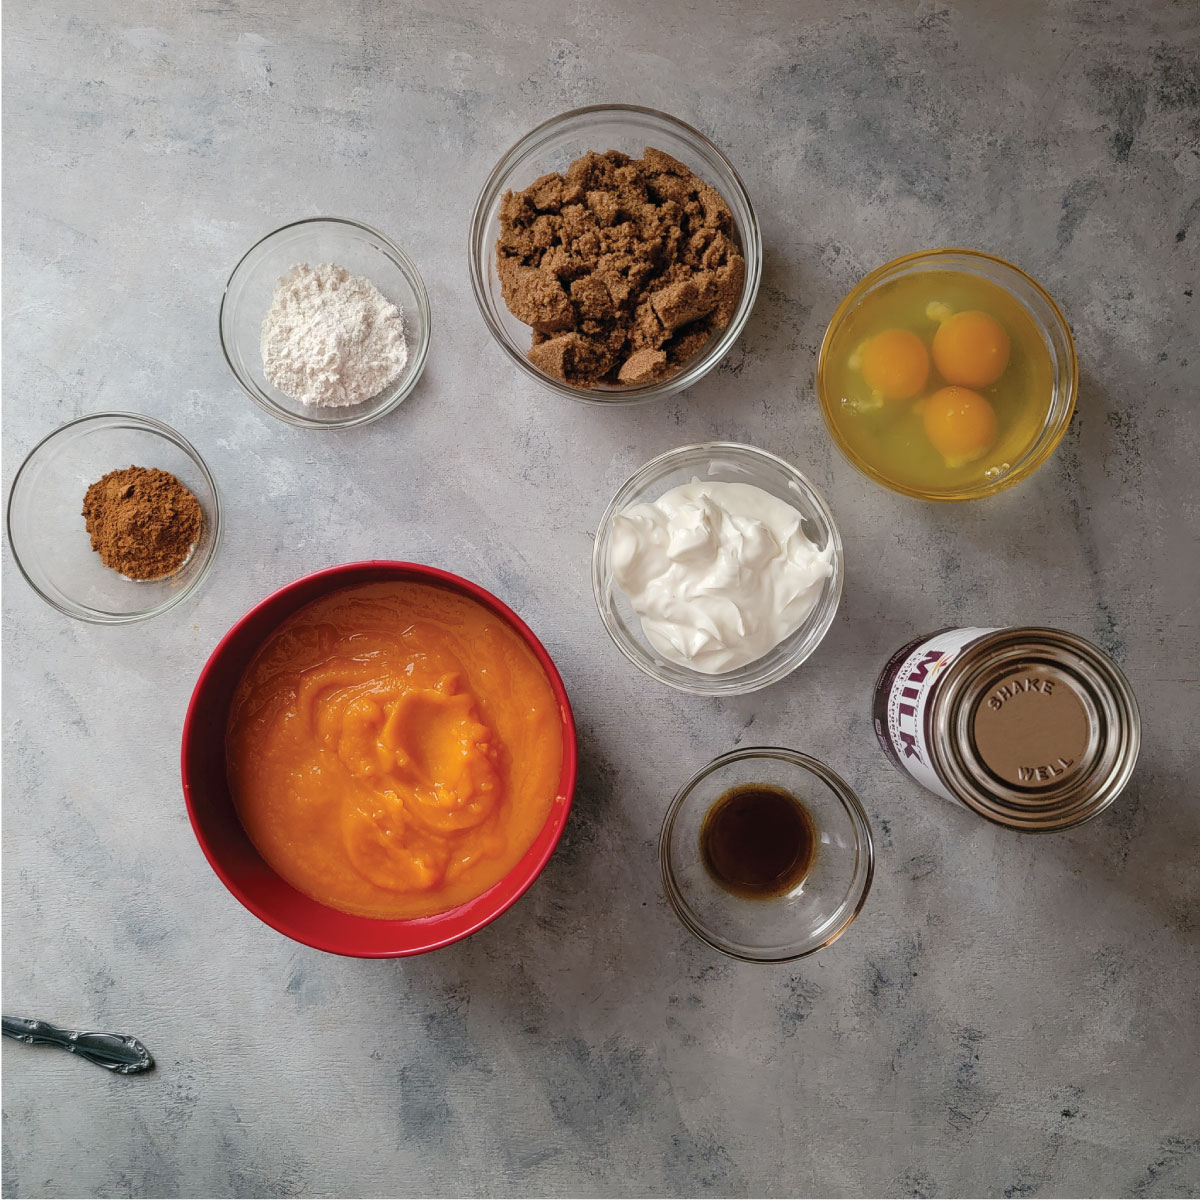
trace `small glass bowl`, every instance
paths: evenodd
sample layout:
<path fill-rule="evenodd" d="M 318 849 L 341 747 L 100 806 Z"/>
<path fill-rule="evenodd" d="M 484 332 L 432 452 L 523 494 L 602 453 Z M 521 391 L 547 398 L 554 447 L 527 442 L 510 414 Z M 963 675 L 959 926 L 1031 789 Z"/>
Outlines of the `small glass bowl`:
<path fill-rule="evenodd" d="M 9 497 L 7 523 L 9 542 L 19 570 L 38 594 L 59 611 L 81 620 L 108 625 L 127 624 L 165 612 L 192 594 L 209 574 L 220 539 L 221 517 L 217 487 L 201 456 L 182 436 L 164 424 L 145 416 L 115 412 L 89 415 L 68 423 L 35 445 L 16 474 Z M 82 511 L 86 490 L 106 473 L 133 465 L 164 470 L 176 476 L 196 497 L 206 517 L 202 536 L 184 565 L 168 578 L 134 582 L 105 566 L 91 546 Z"/>
<path fill-rule="evenodd" d="M 813 653 L 833 621 L 841 597 L 844 571 L 841 539 L 826 502 L 799 470 L 764 450 L 743 444 L 715 442 L 681 447 L 660 455 L 635 472 L 619 489 L 601 519 L 594 542 L 592 577 L 594 594 L 600 617 L 617 648 L 639 669 L 661 683 L 693 695 L 726 696 L 745 694 L 769 686 L 791 673 Z M 816 606 L 802 625 L 764 656 L 740 668 L 718 674 L 706 674 L 667 660 L 650 644 L 628 598 L 613 578 L 610 559 L 614 517 L 632 505 L 656 501 L 667 491 L 694 479 L 751 484 L 773 494 L 801 512 L 803 533 L 820 550 L 832 545 L 832 568 Z"/>
<path fill-rule="evenodd" d="M 222 349 L 233 375 L 251 400 L 266 412 L 290 424 L 308 428 L 345 428 L 371 423 L 398 407 L 414 388 L 424 368 L 430 341 L 431 315 L 427 292 L 415 264 L 398 246 L 381 233 L 357 221 L 339 218 L 312 218 L 296 221 L 272 232 L 253 245 L 235 267 L 225 287 L 220 306 L 219 331 Z M 352 407 L 324 407 L 305 404 L 284 394 L 266 379 L 261 352 L 261 330 L 279 279 L 300 263 L 334 263 L 370 280 L 382 294 L 402 309 L 409 358 L 398 380 L 370 399 Z"/>
<path fill-rule="evenodd" d="M 762 244 L 758 222 L 748 193 L 732 163 L 699 131 L 662 111 L 631 105 L 598 105 L 573 110 L 550 119 L 523 137 L 503 156 L 486 181 L 474 209 L 470 231 L 469 264 L 472 287 L 483 319 L 499 345 L 526 375 L 557 394 L 588 403 L 619 404 L 647 401 L 679 392 L 701 379 L 728 353 L 745 325 L 757 295 L 762 269 Z M 648 384 L 591 388 L 576 387 L 546 375 L 527 359 L 532 330 L 511 315 L 504 301 L 496 266 L 495 246 L 499 231 L 499 207 L 505 191 L 524 189 L 538 177 L 549 172 L 565 172 L 570 163 L 587 152 L 615 150 L 640 158 L 647 145 L 672 155 L 720 193 L 732 211 L 746 268 L 746 279 L 737 308 L 728 326 L 675 375 Z"/>
<path fill-rule="evenodd" d="M 926 500 L 963 501 L 994 494 L 1027 477 L 1043 463 L 1062 440 L 1073 413 L 1078 385 L 1078 364 L 1072 336 L 1064 316 L 1051 296 L 1030 276 L 1004 259 L 971 249 L 934 249 L 899 257 L 868 274 L 847 294 L 832 316 L 821 345 L 816 372 L 816 387 L 825 422 L 836 445 L 852 464 L 871 479 L 896 492 Z M 870 293 L 903 277 L 927 271 L 952 271 L 978 276 L 1008 291 L 1026 310 L 1038 328 L 1051 359 L 1054 383 L 1042 428 L 1024 455 L 1001 475 L 987 482 L 956 490 L 920 489 L 890 478 L 846 442 L 832 416 L 840 400 L 828 380 L 830 352 L 842 329 Z"/>
<path fill-rule="evenodd" d="M 811 756 L 784 748 L 754 747 L 735 750 L 715 759 L 684 785 L 669 806 L 660 835 L 660 865 L 667 898 L 682 923 L 701 940 L 725 954 L 748 962 L 779 963 L 804 957 L 832 944 L 860 913 L 873 879 L 874 853 L 869 820 L 857 796 L 837 774 Z M 775 898 L 747 899 L 729 892 L 714 880 L 702 862 L 700 826 L 715 802 L 730 789 L 747 784 L 771 785 L 791 793 L 806 807 L 815 828 L 817 849 L 809 872 L 791 892 Z"/>

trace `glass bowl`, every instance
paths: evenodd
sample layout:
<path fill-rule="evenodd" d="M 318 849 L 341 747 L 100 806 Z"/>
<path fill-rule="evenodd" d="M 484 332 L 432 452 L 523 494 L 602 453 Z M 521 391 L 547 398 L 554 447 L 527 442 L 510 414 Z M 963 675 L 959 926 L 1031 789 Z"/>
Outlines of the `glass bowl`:
<path fill-rule="evenodd" d="M 861 911 L 873 880 L 874 852 L 869 821 L 856 795 L 838 775 L 811 756 L 784 748 L 754 747 L 736 750 L 716 758 L 684 785 L 669 806 L 660 835 L 660 865 L 667 898 L 685 927 L 713 948 L 746 962 L 784 963 L 813 953 L 836 941 Z M 749 784 L 772 785 L 794 795 L 809 812 L 816 834 L 816 853 L 807 874 L 790 892 L 768 899 L 747 899 L 727 891 L 714 880 L 702 862 L 700 826 L 715 802 L 732 788 Z"/>
<path fill-rule="evenodd" d="M 836 445 L 852 464 L 871 479 L 897 492 L 925 500 L 962 501 L 994 494 L 1027 477 L 1043 463 L 1061 441 L 1073 413 L 1078 385 L 1078 365 L 1072 336 L 1064 316 L 1051 296 L 1031 277 L 1011 263 L 990 254 L 967 249 L 934 249 L 899 257 L 868 274 L 845 297 L 830 320 L 819 353 L 816 374 L 816 388 L 827 427 Z M 929 271 L 955 271 L 980 277 L 1006 290 L 1022 305 L 1038 329 L 1051 360 L 1053 383 L 1042 427 L 1028 449 L 1002 473 L 984 483 L 953 490 L 922 489 L 891 478 L 847 443 L 831 416 L 840 402 L 829 378 L 831 352 L 840 334 L 869 294 L 901 278 Z"/>
<path fill-rule="evenodd" d="M 483 319 L 502 350 L 530 377 L 557 394 L 588 403 L 605 404 L 642 402 L 677 393 L 697 382 L 727 354 L 744 327 L 756 298 L 762 270 L 762 243 L 757 219 L 746 188 L 729 160 L 700 132 L 664 112 L 631 105 L 598 105 L 573 110 L 548 120 L 521 139 L 503 156 L 486 181 L 473 212 L 470 234 L 469 264 L 472 287 Z M 527 359 L 532 330 L 511 315 L 504 301 L 496 267 L 495 246 L 499 231 L 499 207 L 506 190 L 522 190 L 544 173 L 565 171 L 571 162 L 588 151 L 616 150 L 639 158 L 647 145 L 672 155 L 720 193 L 732 211 L 746 266 L 746 277 L 739 303 L 729 325 L 675 375 L 648 384 L 591 388 L 574 386 L 546 375 Z"/>
<path fill-rule="evenodd" d="M 841 597 L 844 572 L 841 540 L 827 503 L 799 470 L 768 452 L 748 445 L 715 442 L 681 447 L 662 454 L 644 465 L 621 486 L 601 518 L 594 544 L 592 572 L 593 588 L 599 614 L 613 642 L 629 661 L 652 678 L 678 690 L 697 695 L 726 696 L 750 693 L 783 679 L 812 654 L 832 623 Z M 744 666 L 719 674 L 707 674 L 665 659 L 649 642 L 628 598 L 614 580 L 610 560 L 614 516 L 634 504 L 656 501 L 667 491 L 694 479 L 752 484 L 776 496 L 801 512 L 803 533 L 820 550 L 832 545 L 832 568 L 816 606 L 802 625 L 764 656 Z"/>
<path fill-rule="evenodd" d="M 383 234 L 359 222 L 338 218 L 309 218 L 292 223 L 270 233 L 250 248 L 233 270 L 221 300 L 218 331 L 226 361 L 242 389 L 261 409 L 290 424 L 310 428 L 344 428 L 367 424 L 396 409 L 411 392 L 423 372 L 429 346 L 431 317 L 427 292 L 413 260 Z M 370 280 L 386 298 L 401 307 L 409 358 L 398 380 L 369 400 L 348 407 L 323 407 L 305 404 L 284 394 L 266 379 L 261 354 L 261 329 L 279 279 L 299 263 L 317 264 L 332 262 Z"/>
<path fill-rule="evenodd" d="M 75 618 L 99 624 L 126 624 L 165 612 L 189 596 L 209 574 L 220 539 L 220 503 L 215 482 L 200 455 L 181 435 L 153 418 L 116 412 L 87 415 L 63 426 L 36 445 L 18 470 L 10 494 L 7 513 L 8 538 L 17 566 L 35 591 L 56 609 Z M 205 515 L 204 531 L 189 558 L 177 572 L 163 579 L 132 581 L 104 565 L 92 546 L 81 511 L 88 487 L 110 471 L 134 466 L 162 469 L 176 476 L 196 497 Z"/>

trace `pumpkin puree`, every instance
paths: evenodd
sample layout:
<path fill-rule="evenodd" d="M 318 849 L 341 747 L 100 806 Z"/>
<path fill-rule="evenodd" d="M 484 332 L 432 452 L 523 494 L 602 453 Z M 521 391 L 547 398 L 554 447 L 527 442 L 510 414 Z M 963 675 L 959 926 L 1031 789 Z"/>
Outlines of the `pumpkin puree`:
<path fill-rule="evenodd" d="M 350 587 L 316 600 L 294 614 L 273 633 L 250 663 L 235 693 L 227 735 L 228 772 L 235 804 L 251 841 L 274 870 L 297 889 L 332 908 L 376 918 L 413 918 L 445 911 L 482 894 L 514 867 L 539 834 L 557 796 L 562 754 L 561 717 L 550 683 L 534 655 L 511 626 L 478 602 L 454 592 L 424 583 L 379 583 Z"/>

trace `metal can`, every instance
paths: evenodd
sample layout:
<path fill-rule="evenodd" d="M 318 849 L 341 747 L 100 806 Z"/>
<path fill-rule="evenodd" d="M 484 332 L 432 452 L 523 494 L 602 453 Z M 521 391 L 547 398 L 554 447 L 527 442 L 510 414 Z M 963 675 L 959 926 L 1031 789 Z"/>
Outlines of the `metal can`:
<path fill-rule="evenodd" d="M 1108 656 L 1083 638 L 1048 627 L 950 628 L 911 641 L 889 659 L 876 685 L 872 710 L 877 737 L 891 762 L 927 789 L 1003 826 L 1030 832 L 1049 832 L 1070 828 L 1096 816 L 1112 803 L 1132 775 L 1140 747 L 1140 720 L 1135 698 L 1126 678 Z"/>

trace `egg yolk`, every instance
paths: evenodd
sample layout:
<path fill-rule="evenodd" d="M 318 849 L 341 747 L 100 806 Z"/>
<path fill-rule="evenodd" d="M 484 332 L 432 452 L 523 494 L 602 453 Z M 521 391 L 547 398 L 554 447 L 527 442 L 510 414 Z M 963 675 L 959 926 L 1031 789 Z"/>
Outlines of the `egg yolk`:
<path fill-rule="evenodd" d="M 996 414 L 988 400 L 973 390 L 960 386 L 949 386 L 936 391 L 923 405 L 922 416 L 925 433 L 950 468 L 959 467 L 978 459 L 996 443 L 998 428 Z"/>
<path fill-rule="evenodd" d="M 873 336 L 861 350 L 860 363 L 864 379 L 873 394 L 883 400 L 904 400 L 912 398 L 925 386 L 930 370 L 929 354 L 923 342 L 914 332 L 901 329 L 890 329 Z"/>
<path fill-rule="evenodd" d="M 933 338 L 932 349 L 934 364 L 946 382 L 976 388 L 991 385 L 999 379 L 1008 364 L 1010 353 L 1010 337 L 1001 324 L 988 314 L 976 309 L 951 314 L 939 327 Z"/>

